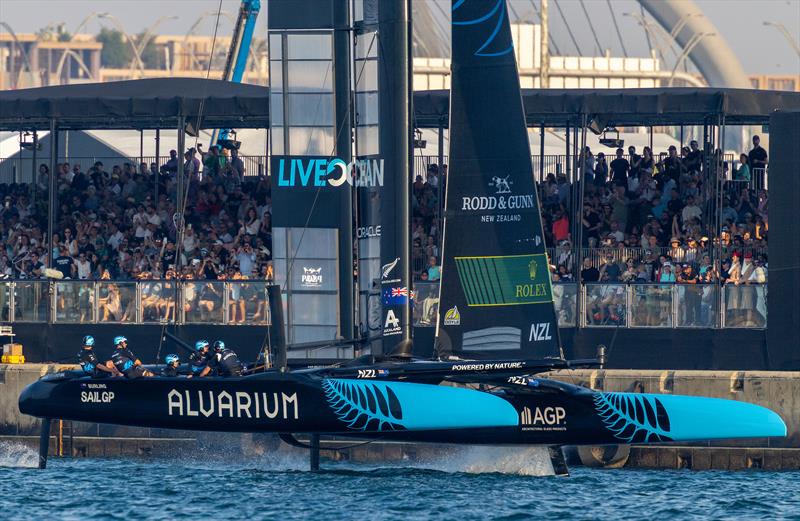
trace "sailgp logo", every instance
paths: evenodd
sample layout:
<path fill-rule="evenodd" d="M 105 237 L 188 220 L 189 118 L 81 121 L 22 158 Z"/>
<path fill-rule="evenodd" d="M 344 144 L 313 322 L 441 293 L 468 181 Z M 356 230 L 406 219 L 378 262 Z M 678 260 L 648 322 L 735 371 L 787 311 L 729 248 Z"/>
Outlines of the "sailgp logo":
<path fill-rule="evenodd" d="M 555 431 L 553 430 L 566 430 L 566 410 L 562 407 L 543 407 L 545 408 L 535 407 L 533 410 L 526 406 L 520 413 L 520 424 L 524 430 Z"/>
<path fill-rule="evenodd" d="M 347 163 L 339 158 L 309 158 L 291 157 L 279 159 L 277 167 L 278 185 L 282 187 L 339 187 L 346 183 L 358 187 L 382 187 L 384 183 L 384 159 L 360 159 Z"/>

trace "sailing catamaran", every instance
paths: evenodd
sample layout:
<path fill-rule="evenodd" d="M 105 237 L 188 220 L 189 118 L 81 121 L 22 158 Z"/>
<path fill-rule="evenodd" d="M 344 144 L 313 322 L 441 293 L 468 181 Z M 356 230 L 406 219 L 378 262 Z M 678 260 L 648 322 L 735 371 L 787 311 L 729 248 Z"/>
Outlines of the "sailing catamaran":
<path fill-rule="evenodd" d="M 447 181 L 442 277 L 435 358 L 427 360 L 412 359 L 408 342 L 402 342 L 387 356 L 369 355 L 331 367 L 255 372 L 242 377 L 189 379 L 178 377 L 93 379 L 71 371 L 47 375 L 24 390 L 18 404 L 23 413 L 43 418 L 44 458 L 49 418 L 105 423 L 189 430 L 280 433 L 283 439 L 296 445 L 295 433 L 389 440 L 476 444 L 594 445 L 786 436 L 786 426 L 777 413 L 763 407 L 738 401 L 688 396 L 601 392 L 536 376 L 547 371 L 596 364 L 602 360 L 566 361 L 562 355 L 541 221 L 505 0 L 493 2 L 453 0 L 453 44 L 450 137 L 450 177 Z M 563 463 L 560 449 L 551 454 Z"/>

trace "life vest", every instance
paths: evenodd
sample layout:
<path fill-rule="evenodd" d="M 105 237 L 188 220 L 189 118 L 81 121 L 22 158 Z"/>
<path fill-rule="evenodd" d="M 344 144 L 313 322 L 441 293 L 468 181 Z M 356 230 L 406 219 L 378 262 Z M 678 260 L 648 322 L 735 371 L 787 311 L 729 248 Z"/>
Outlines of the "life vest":
<path fill-rule="evenodd" d="M 117 349 L 112 353 L 111 358 L 112 362 L 120 372 L 125 373 L 129 371 L 135 367 L 135 356 L 129 349 L 125 348 L 123 349 Z"/>
<path fill-rule="evenodd" d="M 81 349 L 78 355 L 79 363 L 84 373 L 90 375 L 94 375 L 99 361 L 93 349 Z"/>
<path fill-rule="evenodd" d="M 214 361 L 214 365 L 219 376 L 237 376 L 241 374 L 243 367 L 236 353 L 229 349 L 223 349 L 215 354 Z"/>
<path fill-rule="evenodd" d="M 199 352 L 192 353 L 189 358 L 189 367 L 192 373 L 196 375 L 202 372 L 203 370 L 208 364 L 210 356 L 207 354 L 205 355 L 198 351 Z"/>

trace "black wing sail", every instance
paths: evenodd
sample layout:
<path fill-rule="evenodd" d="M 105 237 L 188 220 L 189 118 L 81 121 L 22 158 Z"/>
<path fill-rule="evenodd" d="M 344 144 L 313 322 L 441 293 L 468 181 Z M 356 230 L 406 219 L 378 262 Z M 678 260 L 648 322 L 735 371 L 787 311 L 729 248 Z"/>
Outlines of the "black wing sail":
<path fill-rule="evenodd" d="M 452 355 L 468 358 L 507 357 L 531 359 L 560 356 L 559 339 L 550 278 L 517 70 L 505 0 L 453 0 L 449 171 L 446 187 L 442 277 L 437 335 L 437 352 L 440 357 Z"/>

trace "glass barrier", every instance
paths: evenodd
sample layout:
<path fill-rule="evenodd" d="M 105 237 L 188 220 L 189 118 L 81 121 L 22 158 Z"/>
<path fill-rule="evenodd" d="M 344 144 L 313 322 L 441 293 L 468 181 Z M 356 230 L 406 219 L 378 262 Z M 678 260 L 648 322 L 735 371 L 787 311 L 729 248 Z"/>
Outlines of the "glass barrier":
<path fill-rule="evenodd" d="M 95 295 L 93 282 L 71 281 L 59 281 L 54 284 L 55 314 L 55 322 L 68 323 L 88 323 L 95 322 Z"/>
<path fill-rule="evenodd" d="M 9 282 L 4 283 L 0 283 L 0 321 L 6 322 L 10 322 L 12 318 L 11 316 L 11 312 L 13 285 Z"/>
<path fill-rule="evenodd" d="M 553 295 L 555 308 L 559 327 L 574 327 L 576 323 L 576 302 L 578 286 L 574 283 L 557 283 L 553 285 Z"/>
<path fill-rule="evenodd" d="M 116 323 L 193 323 L 255 325 L 269 325 L 268 283 L 257 281 L 178 281 L 170 280 L 130 282 L 20 280 L 0 283 L 0 320 L 7 322 L 38 322 L 77 323 L 111 322 Z M 730 328 L 762 329 L 767 326 L 767 285 L 758 285 L 606 284 L 586 284 L 581 321 L 587 327 Z M 325 329 L 324 333 L 308 331 L 297 333 L 298 337 L 315 339 L 322 334 L 329 336 L 336 332 L 335 295 L 298 294 L 292 296 L 293 326 Z M 436 327 L 439 286 L 436 282 L 415 283 L 416 294 L 413 309 L 414 327 Z M 577 284 L 557 283 L 552 286 L 555 308 L 560 327 L 574 327 L 580 314 L 576 313 Z M 379 329 L 380 317 L 376 313 L 375 326 Z"/>
<path fill-rule="evenodd" d="M 268 283 L 264 282 L 230 282 L 228 288 L 228 324 L 262 324 L 266 325 L 270 323 L 269 310 L 269 304 L 267 292 Z"/>
<path fill-rule="evenodd" d="M 631 327 L 659 327 L 664 328 L 673 326 L 672 297 L 672 290 L 674 286 L 665 284 L 657 285 L 636 284 L 631 286 L 632 295 L 631 322 Z"/>
<path fill-rule="evenodd" d="M 48 282 L 44 281 L 16 281 L 14 284 L 14 321 L 19 322 L 42 322 L 47 321 L 49 317 L 50 301 L 49 290 L 50 286 Z"/>
<path fill-rule="evenodd" d="M 724 328 L 765 328 L 767 324 L 766 295 L 766 285 L 745 284 L 741 285 L 728 284 L 724 286 L 725 295 L 724 300 Z"/>
<path fill-rule="evenodd" d="M 224 283 L 220 282 L 204 282 L 183 282 L 183 302 L 184 321 L 188 323 L 224 323 L 224 304 L 225 290 Z"/>
<path fill-rule="evenodd" d="M 435 282 L 429 282 L 425 283 L 417 283 L 413 286 L 416 293 L 413 304 L 413 324 L 417 327 L 435 327 L 438 315 L 439 293 L 439 284 Z"/>
<path fill-rule="evenodd" d="M 98 322 L 137 322 L 136 293 L 136 282 L 104 282 L 97 282 Z"/>
<path fill-rule="evenodd" d="M 675 292 L 677 315 L 677 327 L 690 327 L 713 328 L 718 326 L 719 311 L 718 306 L 718 286 L 712 285 L 701 285 L 675 285 Z"/>
<path fill-rule="evenodd" d="M 625 285 L 619 284 L 585 284 L 586 296 L 584 303 L 586 325 L 594 327 L 624 327 L 627 322 L 627 299 Z"/>
<path fill-rule="evenodd" d="M 139 283 L 141 295 L 141 319 L 143 323 L 173 323 L 175 319 L 176 302 L 178 297 L 177 292 L 177 283 L 173 280 L 160 280 L 158 281 L 147 281 Z"/>

